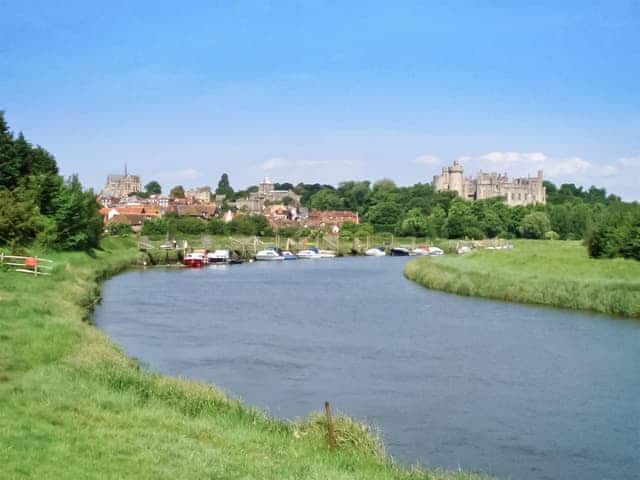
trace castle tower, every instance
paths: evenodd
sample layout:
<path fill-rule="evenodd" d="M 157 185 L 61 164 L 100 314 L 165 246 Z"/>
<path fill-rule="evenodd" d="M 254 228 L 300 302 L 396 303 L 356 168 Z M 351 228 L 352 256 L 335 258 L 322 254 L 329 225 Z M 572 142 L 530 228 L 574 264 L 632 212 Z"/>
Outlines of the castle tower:
<path fill-rule="evenodd" d="M 463 173 L 463 168 L 459 161 L 455 160 L 452 167 L 449 167 L 449 190 L 456 191 L 461 198 L 465 198 L 464 184 Z"/>

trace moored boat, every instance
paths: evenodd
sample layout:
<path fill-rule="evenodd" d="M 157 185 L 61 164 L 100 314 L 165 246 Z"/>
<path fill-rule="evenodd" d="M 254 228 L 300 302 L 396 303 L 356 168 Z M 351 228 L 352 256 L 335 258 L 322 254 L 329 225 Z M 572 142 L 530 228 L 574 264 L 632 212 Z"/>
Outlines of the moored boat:
<path fill-rule="evenodd" d="M 200 252 L 194 252 L 187 254 L 184 258 L 184 263 L 186 266 L 196 268 L 204 266 L 208 263 L 207 258 L 205 254 Z"/>
<path fill-rule="evenodd" d="M 336 256 L 336 252 L 331 250 L 319 250 L 319 254 L 321 258 L 335 258 Z"/>
<path fill-rule="evenodd" d="M 322 258 L 318 249 L 314 247 L 309 247 L 309 248 L 302 250 L 298 251 L 296 256 L 300 259 L 317 259 Z"/>
<path fill-rule="evenodd" d="M 230 254 L 229 250 L 222 249 L 218 249 L 213 252 L 209 252 L 207 255 L 209 262 L 210 263 L 214 264 L 229 263 L 230 259 Z"/>
<path fill-rule="evenodd" d="M 444 255 L 444 251 L 441 249 L 437 247 L 432 247 L 429 247 L 429 255 L 432 256 L 437 256 Z"/>
<path fill-rule="evenodd" d="M 368 256 L 372 256 L 377 257 L 386 256 L 386 252 L 384 247 L 380 246 L 376 246 L 378 247 L 373 247 L 366 250 L 365 255 Z"/>
<path fill-rule="evenodd" d="M 408 249 L 403 247 L 394 247 L 390 249 L 390 252 L 391 256 L 409 256 L 410 253 Z"/>
<path fill-rule="evenodd" d="M 268 249 L 262 250 L 256 253 L 255 259 L 261 261 L 281 261 L 285 258 L 274 248 L 270 248 Z"/>
<path fill-rule="evenodd" d="M 296 255 L 289 251 L 283 251 L 282 254 L 284 260 L 297 260 L 298 258 Z"/>

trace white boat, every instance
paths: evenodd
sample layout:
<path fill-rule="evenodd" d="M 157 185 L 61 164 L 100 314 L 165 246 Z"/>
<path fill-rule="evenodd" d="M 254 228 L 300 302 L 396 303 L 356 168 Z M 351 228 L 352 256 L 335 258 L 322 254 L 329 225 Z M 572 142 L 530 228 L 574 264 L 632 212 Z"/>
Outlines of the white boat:
<path fill-rule="evenodd" d="M 471 252 L 471 248 L 468 246 L 463 246 L 459 248 L 458 247 L 457 253 L 461 255 L 464 254 Z"/>
<path fill-rule="evenodd" d="M 429 255 L 434 256 L 444 255 L 444 251 L 441 249 L 440 248 L 431 246 L 430 248 L 429 246 Z"/>
<path fill-rule="evenodd" d="M 312 247 L 310 248 L 298 251 L 297 256 L 300 259 L 317 259 L 322 258 L 318 249 Z"/>
<path fill-rule="evenodd" d="M 366 250 L 365 255 L 368 256 L 373 256 L 377 257 L 386 256 L 386 252 L 384 247 L 378 246 L 380 247 L 373 247 Z"/>
<path fill-rule="evenodd" d="M 321 250 L 320 249 L 319 254 L 321 258 L 335 258 L 336 256 L 336 252 L 331 250 Z"/>
<path fill-rule="evenodd" d="M 284 260 L 284 257 L 278 253 L 275 249 L 265 249 L 257 252 L 255 256 L 256 260 L 265 261 L 280 261 Z"/>
<path fill-rule="evenodd" d="M 417 247 L 413 249 L 410 253 L 411 255 L 418 256 L 425 256 L 429 255 L 429 247 L 425 246 L 421 247 Z"/>
<path fill-rule="evenodd" d="M 298 258 L 296 255 L 289 251 L 282 251 L 282 255 L 285 261 L 286 260 L 297 260 Z"/>
<path fill-rule="evenodd" d="M 209 263 L 229 263 L 230 259 L 230 254 L 229 250 L 220 249 L 213 252 L 208 252 L 208 257 Z"/>

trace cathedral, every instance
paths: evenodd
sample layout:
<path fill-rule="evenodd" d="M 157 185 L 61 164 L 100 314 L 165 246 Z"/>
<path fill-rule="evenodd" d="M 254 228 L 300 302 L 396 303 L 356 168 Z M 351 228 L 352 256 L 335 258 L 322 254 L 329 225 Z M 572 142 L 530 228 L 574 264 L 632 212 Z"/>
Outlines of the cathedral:
<path fill-rule="evenodd" d="M 128 174 L 126 164 L 125 167 L 124 175 L 109 175 L 105 186 L 101 192 L 99 197 L 106 198 L 120 198 L 127 197 L 130 193 L 143 191 L 140 176 Z"/>
<path fill-rule="evenodd" d="M 507 205 L 513 206 L 535 204 L 546 204 L 546 189 L 543 184 L 543 171 L 539 170 L 536 177 L 515 178 L 510 181 L 507 174 L 489 173 L 479 172 L 476 178 L 464 177 L 462 165 L 458 161 L 454 161 L 453 166 L 443 167 L 441 175 L 433 176 L 433 187 L 438 191 L 456 191 L 459 196 L 470 201 L 490 198 L 499 196 L 504 197 Z"/>

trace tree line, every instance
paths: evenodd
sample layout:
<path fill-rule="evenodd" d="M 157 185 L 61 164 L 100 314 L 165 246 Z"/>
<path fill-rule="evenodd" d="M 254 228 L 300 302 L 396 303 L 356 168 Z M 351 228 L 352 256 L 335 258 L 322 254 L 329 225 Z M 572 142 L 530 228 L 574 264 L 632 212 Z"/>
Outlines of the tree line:
<path fill-rule="evenodd" d="M 572 184 L 558 186 L 546 181 L 548 204 L 508 207 L 500 197 L 472 202 L 463 201 L 453 192 L 438 192 L 429 184 L 418 183 L 412 186 L 397 186 L 392 180 L 384 179 L 373 183 L 366 181 L 345 181 L 336 187 L 324 184 L 282 183 L 273 185 L 277 190 L 291 190 L 298 194 L 302 206 L 322 210 L 350 210 L 359 214 L 362 225 L 347 225 L 343 230 L 345 237 L 376 233 L 435 238 L 536 238 L 584 240 L 592 257 L 623 257 L 640 259 L 640 203 L 626 202 L 600 188 L 583 189 Z M 36 243 L 44 246 L 67 250 L 96 248 L 103 230 L 103 221 L 93 190 L 84 190 L 76 175 L 64 180 L 60 175 L 55 158 L 42 147 L 32 145 L 20 132 L 16 137 L 10 130 L 4 118 L 4 113 L 0 111 L 0 245 L 12 247 Z M 168 232 L 265 235 L 273 233 L 265 217 L 239 216 L 226 225 L 219 218 L 206 221 L 167 215 L 159 219 L 144 222 L 144 234 L 164 234 Z M 241 191 L 233 191 L 227 174 L 223 174 L 216 190 L 230 201 L 241 198 L 258 189 L 255 185 Z M 290 227 L 280 233 L 298 237 L 307 233 L 303 228 Z M 151 181 L 145 188 L 147 194 L 160 193 L 160 184 Z"/>
<path fill-rule="evenodd" d="M 546 180 L 547 204 L 508 207 L 504 198 L 499 197 L 471 202 L 462 200 L 453 192 L 438 192 L 429 184 L 418 183 L 412 186 L 397 186 L 392 180 L 384 179 L 374 183 L 367 181 L 345 181 L 336 186 L 323 184 L 277 183 L 273 186 L 279 190 L 291 190 L 300 196 L 300 206 L 321 210 L 350 210 L 359 214 L 362 224 L 358 227 L 347 225 L 346 236 L 385 232 L 401 236 L 456 239 L 513 238 L 584 240 L 592 257 L 610 257 L 621 256 L 640 260 L 640 204 L 636 202 L 624 202 L 617 195 L 607 194 L 605 189 L 592 186 L 588 189 L 572 184 L 556 185 Z M 255 185 L 239 192 L 234 192 L 225 173 L 224 186 L 231 198 L 241 198 L 258 189 Z M 292 234 L 301 234 L 293 228 Z"/>
<path fill-rule="evenodd" d="M 0 111 L 0 245 L 14 248 L 35 243 L 43 246 L 66 250 L 85 250 L 98 246 L 103 227 L 103 222 L 94 193 L 90 190 L 84 190 L 76 175 L 64 180 L 59 174 L 57 163 L 52 155 L 40 146 L 34 146 L 20 133 L 16 136 L 11 132 L 4 118 L 4 112 Z"/>

